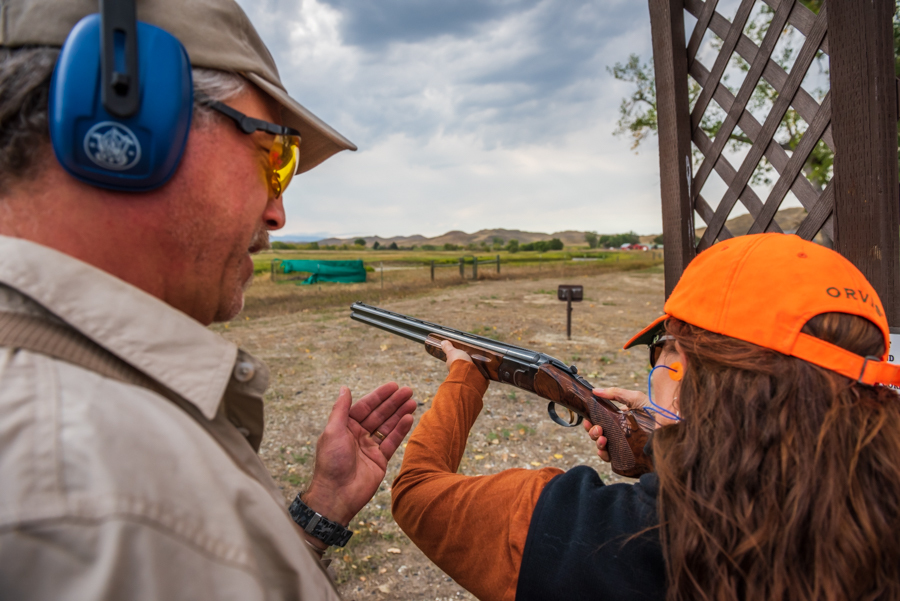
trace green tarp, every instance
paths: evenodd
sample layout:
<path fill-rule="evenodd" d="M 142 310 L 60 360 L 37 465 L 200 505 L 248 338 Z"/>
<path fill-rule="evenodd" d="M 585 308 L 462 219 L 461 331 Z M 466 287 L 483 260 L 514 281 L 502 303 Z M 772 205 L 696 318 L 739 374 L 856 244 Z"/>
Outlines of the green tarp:
<path fill-rule="evenodd" d="M 282 260 L 279 268 L 286 274 L 296 272 L 310 273 L 311 275 L 300 283 L 304 285 L 313 284 L 319 282 L 334 282 L 349 283 L 366 281 L 366 271 L 362 260 L 346 261 L 288 260 Z"/>

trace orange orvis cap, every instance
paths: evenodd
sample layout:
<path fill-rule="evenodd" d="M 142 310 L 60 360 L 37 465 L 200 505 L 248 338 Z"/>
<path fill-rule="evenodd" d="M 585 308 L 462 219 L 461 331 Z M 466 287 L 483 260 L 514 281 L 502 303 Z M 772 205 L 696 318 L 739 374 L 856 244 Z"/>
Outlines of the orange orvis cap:
<path fill-rule="evenodd" d="M 900 384 L 900 367 L 886 362 L 890 345 L 888 324 L 880 299 L 871 285 L 856 267 L 838 253 L 793 235 L 777 234 L 760 234 L 732 238 L 719 243 L 697 256 L 688 266 L 664 307 L 665 313 L 626 343 L 625 348 L 640 344 L 648 344 L 670 316 L 712 332 L 742 340 L 804 360 L 866 384 Z M 866 318 L 880 328 L 884 337 L 885 353 L 877 358 L 860 356 L 800 331 L 812 317 L 829 312 L 846 313 Z"/>

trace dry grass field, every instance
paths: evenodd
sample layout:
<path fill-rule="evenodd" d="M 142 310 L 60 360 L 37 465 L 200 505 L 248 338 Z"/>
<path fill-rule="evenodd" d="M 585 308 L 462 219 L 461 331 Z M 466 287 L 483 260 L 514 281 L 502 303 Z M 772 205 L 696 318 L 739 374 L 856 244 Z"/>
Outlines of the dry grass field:
<path fill-rule="evenodd" d="M 288 314 L 331 307 L 346 307 L 356 300 L 374 304 L 387 300 L 434 293 L 444 288 L 470 284 L 473 271 L 471 262 L 464 267 L 464 278 L 460 277 L 459 265 L 455 261 L 460 253 L 445 253 L 452 259 L 431 253 L 408 252 L 388 255 L 389 260 L 374 261 L 365 256 L 366 266 L 374 266 L 375 271 L 368 272 L 367 283 L 341 284 L 328 283 L 309 285 L 298 285 L 308 274 L 276 274 L 274 281 L 268 267 L 258 274 L 246 296 L 245 308 L 240 318 L 254 318 Z M 565 279 L 583 275 L 626 270 L 638 270 L 661 264 L 663 252 L 607 252 L 591 254 L 587 252 L 570 260 L 562 258 L 572 256 L 567 253 L 548 253 L 541 262 L 537 256 L 524 261 L 502 255 L 499 274 L 496 264 L 483 264 L 478 267 L 479 281 L 545 278 L 549 277 Z M 262 253 L 256 261 L 267 266 L 274 257 L 320 260 L 346 260 L 347 256 L 334 251 L 296 251 L 292 253 Z M 431 268 L 428 262 L 431 257 L 455 262 L 436 265 L 435 280 L 431 281 Z"/>
<path fill-rule="evenodd" d="M 621 351 L 623 341 L 662 312 L 663 280 L 661 265 L 639 262 L 587 262 L 504 270 L 503 278 L 460 282 L 458 272 L 448 268 L 432 286 L 427 270 L 386 270 L 384 291 L 378 280 L 356 285 L 324 285 L 320 288 L 275 284 L 263 277 L 249 289 L 246 311 L 233 322 L 213 328 L 268 362 L 273 376 L 266 400 L 266 432 L 260 455 L 282 488 L 286 503 L 307 482 L 312 469 L 316 439 L 323 426 L 340 385 L 348 385 L 357 397 L 390 379 L 413 388 L 423 414 L 446 373 L 445 365 L 426 354 L 419 345 L 349 320 L 349 304 L 359 299 L 391 310 L 546 352 L 576 366 L 594 385 L 645 388 L 648 369 L 644 351 Z M 346 549 L 334 555 L 334 573 L 341 593 L 348 600 L 470 599 L 474 598 L 432 564 L 401 532 L 390 515 L 390 486 L 402 460 L 402 447 L 390 464 L 387 477 L 371 502 L 363 509 L 352 526 L 356 533 Z M 597 459 L 593 445 L 581 427 L 567 430 L 552 423 L 546 415 L 546 402 L 521 390 L 493 383 L 486 394 L 486 409 L 475 424 L 460 470 L 466 474 L 488 474 L 512 467 L 530 469 L 546 466 L 569 468 L 583 463 L 595 467 L 608 483 L 619 480 Z M 565 337 L 565 303 L 557 301 L 555 291 L 558 284 L 584 284 L 585 301 L 574 306 L 572 341 Z"/>

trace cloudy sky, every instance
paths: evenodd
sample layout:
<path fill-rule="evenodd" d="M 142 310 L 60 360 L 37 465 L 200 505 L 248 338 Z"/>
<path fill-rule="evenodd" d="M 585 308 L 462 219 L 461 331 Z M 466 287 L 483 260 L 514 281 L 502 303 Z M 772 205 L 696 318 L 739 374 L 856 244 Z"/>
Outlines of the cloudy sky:
<path fill-rule="evenodd" d="M 634 154 L 627 139 L 613 136 L 620 101 L 629 88 L 608 75 L 606 67 L 625 60 L 631 52 L 650 58 L 650 32 L 647 2 L 625 0 L 238 0 L 272 50 L 289 93 L 355 143 L 360 151 L 342 153 L 296 179 L 284 198 L 289 222 L 282 234 L 333 235 L 438 235 L 454 228 L 470 232 L 489 227 L 549 232 L 568 229 L 587 229 L 607 233 L 634 230 L 640 233 L 661 232 L 658 163 L 655 139 Z"/>

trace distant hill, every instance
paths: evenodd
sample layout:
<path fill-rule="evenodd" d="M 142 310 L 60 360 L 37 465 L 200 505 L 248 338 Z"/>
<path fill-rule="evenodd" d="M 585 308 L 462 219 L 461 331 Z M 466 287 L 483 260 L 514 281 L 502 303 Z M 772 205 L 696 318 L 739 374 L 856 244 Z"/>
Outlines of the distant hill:
<path fill-rule="evenodd" d="M 787 233 L 794 233 L 798 228 L 807 214 L 807 210 L 801 207 L 783 209 L 777 211 L 774 218 L 775 222 Z M 747 234 L 755 219 L 750 214 L 746 214 L 727 220 L 725 225 L 732 234 L 736 236 Z M 695 230 L 696 237 L 702 237 L 706 230 L 706 226 Z"/>
<path fill-rule="evenodd" d="M 567 246 L 585 245 L 584 236 L 585 232 L 569 230 L 550 234 L 517 230 L 497 229 L 486 229 L 470 234 L 460 231 L 451 231 L 437 237 L 429 238 L 420 235 L 386 238 L 378 236 L 361 236 L 366 242 L 366 246 L 372 247 L 376 241 L 382 246 L 389 245 L 394 242 L 399 246 L 420 246 L 426 244 L 440 246 L 448 243 L 462 246 L 484 242 L 491 244 L 494 238 L 501 238 L 505 243 L 512 239 L 517 239 L 521 244 L 554 238 L 558 238 Z M 329 238 L 317 241 L 321 245 L 338 245 L 347 244 L 352 245 L 358 237 L 349 238 Z"/>
<path fill-rule="evenodd" d="M 271 235 L 270 238 L 272 241 L 276 241 L 292 243 L 305 243 L 317 241 L 323 238 L 323 234 L 289 234 L 285 235 Z"/>
<path fill-rule="evenodd" d="M 566 247 L 585 246 L 584 231 L 571 230 L 549 233 L 532 232 L 497 228 L 480 230 L 471 234 L 457 230 L 447 232 L 439 236 L 429 238 L 421 235 L 385 237 L 375 235 L 340 238 L 336 237 L 318 238 L 313 235 L 288 236 L 272 236 L 272 240 L 288 242 L 309 242 L 316 241 L 322 246 L 353 245 L 356 239 L 363 238 L 370 249 L 376 241 L 381 246 L 389 246 L 392 242 L 402 247 L 429 245 L 440 247 L 448 243 L 464 247 L 470 244 L 492 243 L 494 238 L 501 238 L 505 243 L 515 238 L 521 244 L 554 238 L 560 238 Z M 792 233 L 797 229 L 807 213 L 805 209 L 799 207 L 779 210 L 774 218 L 784 231 Z M 745 235 L 752 225 L 753 219 L 748 213 L 725 221 L 726 225 L 733 235 Z M 639 236 L 641 242 L 650 245 L 659 234 L 651 234 Z M 701 237 L 707 228 L 696 228 L 696 236 Z M 599 232 L 602 233 L 619 233 L 617 232 Z"/>

